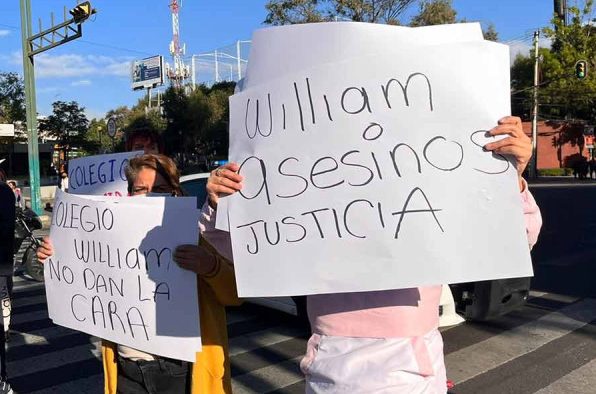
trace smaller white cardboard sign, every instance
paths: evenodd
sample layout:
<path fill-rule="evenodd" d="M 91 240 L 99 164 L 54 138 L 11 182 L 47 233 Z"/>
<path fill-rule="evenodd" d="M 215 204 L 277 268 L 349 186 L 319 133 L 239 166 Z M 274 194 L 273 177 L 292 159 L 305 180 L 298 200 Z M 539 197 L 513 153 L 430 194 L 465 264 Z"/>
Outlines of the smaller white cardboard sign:
<path fill-rule="evenodd" d="M 58 191 L 54 207 L 50 234 L 54 247 L 54 255 L 45 260 L 44 271 L 49 316 L 55 323 L 152 354 L 194 362 L 196 354 L 201 348 L 197 283 L 196 274 L 180 268 L 172 259 L 173 250 L 180 244 L 196 244 L 198 237 L 196 199 L 189 197 L 174 198 L 168 197 L 132 198 L 96 197 L 88 198 Z"/>
<path fill-rule="evenodd" d="M 68 192 L 73 194 L 88 195 L 128 196 L 127 188 L 128 184 L 126 179 L 125 170 L 128 162 L 131 158 L 144 154 L 141 151 L 119 153 L 89 156 L 70 160 L 68 174 L 69 178 L 69 188 Z"/>

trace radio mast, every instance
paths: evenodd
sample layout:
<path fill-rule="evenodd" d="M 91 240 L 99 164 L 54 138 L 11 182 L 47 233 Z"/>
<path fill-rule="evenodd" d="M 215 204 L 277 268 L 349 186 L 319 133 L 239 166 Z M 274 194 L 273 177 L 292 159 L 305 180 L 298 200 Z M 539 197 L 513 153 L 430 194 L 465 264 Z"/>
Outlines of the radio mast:
<path fill-rule="evenodd" d="M 181 88 L 185 79 L 189 78 L 189 67 L 184 64 L 182 57 L 185 53 L 185 44 L 180 44 L 179 25 L 179 10 L 181 5 L 181 1 L 175 0 L 171 0 L 170 6 L 172 17 L 172 22 L 173 38 L 170 44 L 170 53 L 173 59 L 173 66 L 167 65 L 167 75 L 172 85 L 178 88 Z"/>

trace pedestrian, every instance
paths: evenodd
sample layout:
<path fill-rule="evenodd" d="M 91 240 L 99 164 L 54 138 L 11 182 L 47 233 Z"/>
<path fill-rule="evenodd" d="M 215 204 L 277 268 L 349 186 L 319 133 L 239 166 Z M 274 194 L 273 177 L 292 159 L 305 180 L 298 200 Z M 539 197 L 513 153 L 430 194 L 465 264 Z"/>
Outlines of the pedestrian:
<path fill-rule="evenodd" d="M 69 180 L 68 175 L 66 171 L 65 171 L 61 173 L 60 188 L 63 192 L 68 192 L 69 184 Z"/>
<path fill-rule="evenodd" d="M 6 182 L 12 190 L 15 196 L 15 206 L 19 208 L 23 208 L 22 194 L 20 188 L 17 187 L 16 181 L 12 180 L 10 180 Z"/>
<path fill-rule="evenodd" d="M 201 352 L 196 353 L 196 363 L 189 363 L 146 353 L 123 345 L 102 341 L 102 352 L 105 377 L 105 394 L 182 394 L 231 393 L 231 381 L 226 324 L 225 305 L 239 305 L 233 268 L 230 261 L 220 256 L 206 240 L 201 238 L 198 245 L 182 245 L 177 247 L 172 257 L 180 267 L 195 272 L 198 277 L 199 306 L 201 334 L 203 346 Z M 165 193 L 169 195 L 179 196 L 183 195 L 179 180 L 179 172 L 172 160 L 164 155 L 154 154 L 147 154 L 130 160 L 126 172 L 129 195 L 134 196 L 145 195 L 149 193 Z M 38 258 L 43 261 L 54 253 L 50 239 L 46 237 L 38 250 Z"/>
<path fill-rule="evenodd" d="M 144 151 L 145 154 L 163 154 L 165 150 L 162 138 L 158 133 L 146 127 L 142 127 L 128 132 L 126 135 L 126 143 L 125 145 L 126 151 Z"/>
<path fill-rule="evenodd" d="M 0 169 L 0 289 L 9 289 L 13 273 L 14 251 L 14 238 L 16 214 L 15 205 L 15 194 L 11 187 L 6 183 L 6 175 L 2 169 Z M 7 380 L 6 361 L 6 336 L 4 326 L 4 318 L 0 317 L 0 350 L 0 394 L 10 394 L 13 392 Z"/>
<path fill-rule="evenodd" d="M 441 285 L 394 290 L 336 294 L 307 295 L 307 307 L 312 333 L 307 345 L 306 353 L 300 364 L 302 370 L 306 377 L 306 393 L 313 393 L 445 393 L 447 389 L 442 337 L 438 330 Z M 520 117 L 504 117 L 489 133 L 494 136 L 508 134 L 507 138 L 485 145 L 483 149 L 512 157 L 518 173 L 520 193 L 520 204 L 524 212 L 529 248 L 536 242 L 541 223 L 540 212 L 521 175 L 529 162 L 532 152 L 530 139 L 523 133 Z M 208 239 L 222 255 L 231 258 L 231 249 L 229 233 L 216 230 L 214 226 L 218 199 L 220 195 L 228 195 L 241 190 L 243 178 L 237 173 L 239 166 L 235 163 L 229 163 L 212 172 L 207 183 L 208 200 L 203 209 L 202 221 L 203 237 Z M 417 301 L 413 306 L 412 299 Z"/>
<path fill-rule="evenodd" d="M 589 166 L 589 171 L 590 177 L 591 179 L 595 179 L 596 173 L 596 161 L 594 157 L 592 157 L 589 162 L 588 164 Z"/>

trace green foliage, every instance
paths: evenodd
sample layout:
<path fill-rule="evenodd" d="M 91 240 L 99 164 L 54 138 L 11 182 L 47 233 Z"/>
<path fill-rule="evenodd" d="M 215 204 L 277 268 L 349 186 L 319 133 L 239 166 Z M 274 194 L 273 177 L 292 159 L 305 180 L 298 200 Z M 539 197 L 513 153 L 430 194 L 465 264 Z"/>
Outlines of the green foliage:
<path fill-rule="evenodd" d="M 26 140 L 26 135 L 22 129 L 24 127 L 26 118 L 24 85 L 23 81 L 17 73 L 8 73 L 0 72 L 0 123 L 17 123 L 14 137 L 0 137 L 0 144 L 11 144 L 18 141 L 22 142 Z M 21 122 L 21 128 L 18 127 L 18 122 Z"/>
<path fill-rule="evenodd" d="M 26 118 L 25 109 L 25 100 L 24 85 L 23 81 L 17 73 L 0 73 L 0 123 L 13 123 L 19 121 L 24 122 Z"/>
<path fill-rule="evenodd" d="M 84 107 L 80 107 L 78 103 L 74 101 L 69 102 L 57 101 L 52 104 L 53 109 L 53 113 L 39 122 L 39 130 L 46 133 L 49 136 L 54 137 L 59 145 L 73 147 L 81 146 L 84 142 L 88 126 L 88 121 L 84 112 Z"/>
<path fill-rule="evenodd" d="M 68 153 L 74 148 L 81 149 L 85 151 L 96 151 L 97 147 L 94 142 L 86 139 L 89 123 L 84 112 L 84 107 L 80 107 L 78 103 L 74 101 L 69 102 L 57 101 L 52 104 L 53 109 L 53 113 L 39 122 L 39 131 L 47 135 L 56 139 L 56 142 L 64 153 L 64 157 L 69 157 Z"/>
<path fill-rule="evenodd" d="M 552 41 L 551 49 L 541 48 L 539 57 L 540 63 L 539 116 L 548 119 L 568 119 L 583 120 L 593 124 L 596 120 L 596 25 L 589 19 L 592 12 L 593 0 L 586 0 L 582 9 L 575 7 L 569 7 L 570 22 L 565 26 L 559 18 L 553 18 L 551 27 L 543 29 L 544 35 Z M 529 107 L 531 100 L 531 88 L 533 84 L 533 66 L 534 60 L 533 53 L 515 60 L 512 70 L 512 79 L 515 83 L 513 100 L 519 104 L 513 108 L 518 111 L 520 107 Z M 575 76 L 575 65 L 578 60 L 586 60 L 588 64 L 588 70 L 587 77 L 581 80 Z"/>
<path fill-rule="evenodd" d="M 112 152 L 112 142 L 107 133 L 107 123 L 105 119 L 92 119 L 89 124 L 85 139 L 87 143 L 85 145 L 86 153 L 90 155 Z"/>
<path fill-rule="evenodd" d="M 209 167 L 209 162 L 218 157 L 226 157 L 228 146 L 228 124 L 229 110 L 228 99 L 233 93 L 235 83 L 225 82 L 208 87 L 202 85 L 187 95 L 184 90 L 171 87 L 166 91 L 163 97 L 163 110 L 167 125 L 164 131 L 163 136 L 168 154 L 177 158 L 181 168 L 192 162 L 201 162 L 204 167 Z"/>
<path fill-rule="evenodd" d="M 420 2 L 420 7 L 419 14 L 415 15 L 410 22 L 410 26 L 416 27 L 419 26 L 423 26 L 445 24 L 451 24 L 457 22 L 456 18 L 457 12 L 453 9 L 451 0 L 429 0 Z"/>
<path fill-rule="evenodd" d="M 538 175 L 541 176 L 568 176 L 572 174 L 573 172 L 574 171 L 570 168 L 548 168 L 544 169 L 538 169 Z"/>
<path fill-rule="evenodd" d="M 348 20 L 364 22 L 398 24 L 398 16 L 415 0 L 270 0 L 265 7 L 267 11 L 266 24 L 279 25 L 320 22 L 338 20 Z"/>
<path fill-rule="evenodd" d="M 483 35 L 485 40 L 487 40 L 497 42 L 498 40 L 498 33 L 493 23 L 490 23 L 486 29 L 487 30 L 483 30 Z"/>

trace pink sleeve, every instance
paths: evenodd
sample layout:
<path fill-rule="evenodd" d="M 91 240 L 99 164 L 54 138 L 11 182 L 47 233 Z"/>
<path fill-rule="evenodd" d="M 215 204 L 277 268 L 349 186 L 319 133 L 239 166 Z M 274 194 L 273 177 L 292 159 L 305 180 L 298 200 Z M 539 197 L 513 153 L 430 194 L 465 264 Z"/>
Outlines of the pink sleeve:
<path fill-rule="evenodd" d="M 542 225 L 542 219 L 540 210 L 534 198 L 530 192 L 527 184 L 524 179 L 524 190 L 521 194 L 522 204 L 526 227 L 528 242 L 530 249 L 535 245 Z"/>
<path fill-rule="evenodd" d="M 231 261 L 233 261 L 230 233 L 225 231 L 219 230 L 215 228 L 216 218 L 216 210 L 210 207 L 206 200 L 202 208 L 199 223 L 199 229 L 201 236 L 205 238 L 217 251 L 221 255 Z"/>

